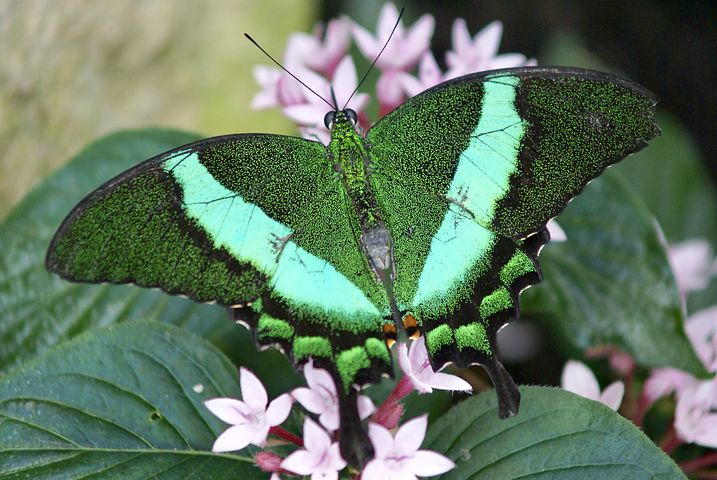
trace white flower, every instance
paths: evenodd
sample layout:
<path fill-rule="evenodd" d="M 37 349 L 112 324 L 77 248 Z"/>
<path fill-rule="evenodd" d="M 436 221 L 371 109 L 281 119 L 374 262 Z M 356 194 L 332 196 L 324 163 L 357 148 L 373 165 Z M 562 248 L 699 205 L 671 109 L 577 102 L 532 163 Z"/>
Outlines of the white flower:
<path fill-rule="evenodd" d="M 715 405 L 715 382 L 711 381 L 700 382 L 697 386 L 687 389 L 678 399 L 675 414 L 674 426 L 679 437 L 688 442 L 713 448 L 717 448 L 717 414 L 711 412 Z"/>
<path fill-rule="evenodd" d="M 715 273 L 715 268 L 717 265 L 713 260 L 709 244 L 705 239 L 692 239 L 668 247 L 668 257 L 680 292 L 684 295 L 692 291 L 705 289 L 709 283 L 710 276 Z"/>
<path fill-rule="evenodd" d="M 546 226 L 550 235 L 550 240 L 553 242 L 563 242 L 567 240 L 567 236 L 562 228 L 555 219 L 551 219 L 547 222 Z"/>
<path fill-rule="evenodd" d="M 265 388 L 256 376 L 248 369 L 240 368 L 240 382 L 243 401 L 230 398 L 214 398 L 205 402 L 206 407 L 217 417 L 232 426 L 222 433 L 213 444 L 212 452 L 222 452 L 239 450 L 250 444 L 263 446 L 266 441 L 270 428 L 279 425 L 289 416 L 292 400 L 288 394 L 283 394 L 272 401 L 267 408 L 268 398 Z"/>
<path fill-rule="evenodd" d="M 300 475 L 311 475 L 311 480 L 336 480 L 338 476 L 338 471 L 346 467 L 346 463 L 342 458 L 339 451 L 339 444 L 331 441 L 329 436 L 318 424 L 307 418 L 304 424 L 304 449 L 298 450 L 289 455 L 281 464 L 281 468 Z"/>
<path fill-rule="evenodd" d="M 377 424 L 370 423 L 368 433 L 375 451 L 375 458 L 367 464 L 362 474 L 362 480 L 415 480 L 417 476 L 432 476 L 444 473 L 454 468 L 455 464 L 445 456 L 429 450 L 418 450 L 424 438 L 427 425 L 427 416 L 423 415 L 406 423 L 399 429 L 394 438 L 387 429 Z"/>
<path fill-rule="evenodd" d="M 695 351 L 698 355 L 707 369 L 711 372 L 717 372 L 717 305 L 693 313 L 687 320 L 685 327 L 686 333 Z"/>
<path fill-rule="evenodd" d="M 562 388 L 589 399 L 597 401 L 602 403 L 614 410 L 618 409 L 621 403 L 624 392 L 624 384 L 620 381 L 613 382 L 601 392 L 596 378 L 592 371 L 582 362 L 572 360 L 567 362 L 562 372 L 561 383 Z"/>
<path fill-rule="evenodd" d="M 312 358 L 304 366 L 304 374 L 309 388 L 303 387 L 294 389 L 291 394 L 306 410 L 319 415 L 319 421 L 328 431 L 336 431 L 339 427 L 339 411 L 337 391 L 334 381 L 326 370 L 314 368 Z M 370 398 L 360 395 L 358 399 L 358 408 L 360 419 L 365 419 L 376 409 Z"/>
<path fill-rule="evenodd" d="M 405 375 L 409 377 L 415 389 L 421 393 L 430 393 L 434 389 L 458 391 L 471 391 L 472 387 L 464 380 L 454 375 L 434 372 L 429 360 L 425 344 L 425 338 L 422 336 L 413 341 L 409 350 L 403 342 L 398 345 L 398 354 L 399 364 Z"/>

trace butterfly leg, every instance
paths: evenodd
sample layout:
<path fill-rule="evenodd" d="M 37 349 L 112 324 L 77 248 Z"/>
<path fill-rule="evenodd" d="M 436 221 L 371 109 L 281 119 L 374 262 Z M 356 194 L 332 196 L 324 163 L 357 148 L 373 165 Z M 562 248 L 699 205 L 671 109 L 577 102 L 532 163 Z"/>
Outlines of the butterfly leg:
<path fill-rule="evenodd" d="M 348 392 L 339 387 L 337 390 L 340 422 L 338 434 L 339 445 L 341 454 L 345 461 L 350 465 L 358 469 L 362 469 L 374 456 L 374 450 L 366 431 L 362 425 L 358 410 L 358 393 L 356 389 L 350 388 Z M 337 375 L 333 375 L 337 385 L 340 385 L 339 380 Z"/>

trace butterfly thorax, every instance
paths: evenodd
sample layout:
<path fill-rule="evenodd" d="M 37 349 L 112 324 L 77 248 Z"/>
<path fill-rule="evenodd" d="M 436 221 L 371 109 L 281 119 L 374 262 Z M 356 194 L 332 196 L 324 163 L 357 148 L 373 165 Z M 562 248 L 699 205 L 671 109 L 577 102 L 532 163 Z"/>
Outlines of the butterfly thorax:
<path fill-rule="evenodd" d="M 352 121 L 342 112 L 337 112 L 331 131 L 332 136 L 328 149 L 334 162 L 334 166 L 343 184 L 346 194 L 352 205 L 355 216 L 352 220 L 357 225 L 355 231 L 360 232 L 357 241 L 366 255 L 368 262 L 378 281 L 388 286 L 392 285 L 395 269 L 393 259 L 393 242 L 385 225 L 369 180 L 370 172 L 370 158 L 365 141 L 357 132 Z"/>

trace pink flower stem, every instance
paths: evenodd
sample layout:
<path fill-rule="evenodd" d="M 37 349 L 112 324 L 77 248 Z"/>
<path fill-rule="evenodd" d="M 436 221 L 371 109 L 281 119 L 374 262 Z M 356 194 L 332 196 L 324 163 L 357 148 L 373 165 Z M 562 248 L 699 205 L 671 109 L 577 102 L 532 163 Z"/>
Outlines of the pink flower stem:
<path fill-rule="evenodd" d="M 404 375 L 401 379 L 396 385 L 394 389 L 391 393 L 382 404 L 379 409 L 383 407 L 384 405 L 397 403 L 410 393 L 412 392 L 414 388 L 413 384 L 408 376 Z"/>
<path fill-rule="evenodd" d="M 399 402 L 406 396 L 414 390 L 413 384 L 408 376 L 403 376 L 394 389 L 374 413 L 371 418 L 372 421 L 381 425 L 388 429 L 395 428 L 404 411 L 402 406 Z"/>
<path fill-rule="evenodd" d="M 303 440 L 299 437 L 293 434 L 278 426 L 270 427 L 269 432 L 298 446 L 303 448 Z"/>
<path fill-rule="evenodd" d="M 660 442 L 660 446 L 665 453 L 670 454 L 678 447 L 684 442 L 678 437 L 674 426 L 671 426 L 667 433 Z"/>
<path fill-rule="evenodd" d="M 689 473 L 699 469 L 717 464 L 717 452 L 712 452 L 701 457 L 691 460 L 683 462 L 679 464 L 680 468 L 686 473 Z M 713 478 L 717 478 L 717 477 L 710 477 Z"/>
<path fill-rule="evenodd" d="M 644 393 L 638 397 L 637 404 L 634 415 L 632 419 L 633 422 L 636 426 L 641 427 L 644 421 L 645 416 L 651 405 L 650 401 Z"/>

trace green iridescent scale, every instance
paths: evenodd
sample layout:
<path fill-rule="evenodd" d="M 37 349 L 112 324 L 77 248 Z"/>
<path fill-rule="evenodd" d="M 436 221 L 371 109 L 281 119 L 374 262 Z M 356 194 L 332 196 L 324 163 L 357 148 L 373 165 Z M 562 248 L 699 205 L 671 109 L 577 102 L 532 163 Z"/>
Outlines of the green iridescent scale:
<path fill-rule="evenodd" d="M 501 417 L 517 413 L 519 393 L 495 354 L 496 331 L 519 313 L 519 291 L 541 280 L 538 252 L 549 239 L 545 224 L 609 165 L 642 148 L 660 132 L 653 120 L 655 97 L 641 87 L 622 78 L 588 70 L 534 67 L 480 73 L 445 82 L 407 101 L 374 125 L 363 138 L 355 131 L 350 114 L 335 112 L 330 146 L 299 138 L 261 134 L 231 135 L 203 140 L 150 159 L 95 190 L 68 215 L 53 239 L 47 255 L 47 268 L 72 281 L 131 283 L 230 307 L 233 318 L 247 322 L 261 345 L 279 344 L 298 366 L 310 357 L 332 373 L 341 390 L 341 445 L 345 458 L 356 466 L 364 463 L 371 448 L 358 424 L 354 386 L 374 382 L 394 371 L 383 333 L 411 314 L 425 338 L 435 370 L 450 362 L 461 367 L 476 363 L 484 365 L 497 389 Z"/>

